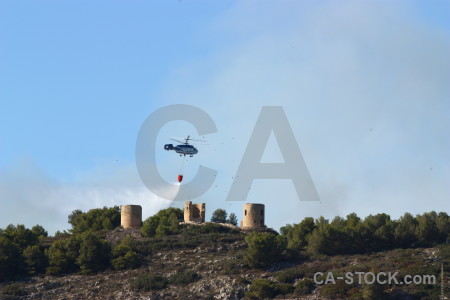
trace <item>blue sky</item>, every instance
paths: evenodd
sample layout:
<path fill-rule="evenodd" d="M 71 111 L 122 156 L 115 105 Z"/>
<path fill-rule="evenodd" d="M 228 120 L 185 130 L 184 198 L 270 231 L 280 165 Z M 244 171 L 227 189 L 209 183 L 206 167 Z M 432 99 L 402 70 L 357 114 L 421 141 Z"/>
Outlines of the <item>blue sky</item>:
<path fill-rule="evenodd" d="M 241 216 L 242 202 L 225 203 L 226 196 L 262 105 L 279 105 L 284 107 L 322 203 L 299 202 L 292 185 L 288 180 L 254 181 L 247 201 L 267 204 L 267 224 L 276 229 L 287 223 L 297 222 L 307 216 L 343 216 L 354 211 L 363 216 L 383 211 L 397 217 L 405 212 L 420 213 L 431 210 L 449 211 L 450 149 L 449 121 L 450 105 L 450 4 L 445 1 L 355 1 L 184 1 L 0 1 L 0 199 L 0 228 L 12 223 L 41 224 L 51 231 L 68 228 L 67 215 L 73 210 L 131 203 L 142 204 L 145 218 L 164 207 L 180 205 L 156 197 L 143 187 L 136 170 L 134 153 L 137 134 L 146 117 L 161 106 L 180 103 L 195 105 L 209 113 L 216 123 L 219 131 L 207 138 L 211 145 L 200 148 L 200 154 L 191 160 L 185 170 L 186 180 L 194 176 L 199 163 L 218 170 L 217 184 L 197 201 L 207 202 L 207 218 L 215 208 L 222 207 Z M 162 150 L 157 154 L 160 171 L 167 180 L 175 180 L 180 161 L 174 154 L 163 151 L 162 146 L 172 136 L 195 135 L 194 128 L 182 122 L 172 122 L 157 136 Z M 267 147 L 264 160 L 276 161 L 280 158 L 273 138 Z"/>

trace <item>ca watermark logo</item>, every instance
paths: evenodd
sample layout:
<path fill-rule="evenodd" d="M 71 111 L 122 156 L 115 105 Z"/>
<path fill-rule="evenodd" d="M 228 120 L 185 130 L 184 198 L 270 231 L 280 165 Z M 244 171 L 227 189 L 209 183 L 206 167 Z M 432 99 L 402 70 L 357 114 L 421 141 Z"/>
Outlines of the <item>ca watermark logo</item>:
<path fill-rule="evenodd" d="M 319 201 L 319 197 L 304 160 L 299 147 L 282 106 L 263 106 L 260 113 L 227 196 L 227 201 L 245 201 L 248 195 L 249 187 L 255 179 L 290 179 L 294 184 L 299 200 L 306 201 Z M 136 163 L 139 174 L 143 182 L 148 189 L 160 197 L 171 200 L 173 189 L 175 185 L 164 180 L 158 172 L 155 158 L 156 138 L 160 129 L 166 124 L 173 121 L 185 121 L 190 123 L 196 128 L 198 136 L 205 136 L 218 131 L 214 121 L 206 112 L 195 106 L 179 104 L 163 107 L 153 112 L 143 123 L 139 132 L 136 145 Z M 199 171 L 191 182 L 181 185 L 176 200 L 190 200 L 198 197 L 207 192 L 214 182 L 219 171 L 200 165 Z M 272 131 L 275 136 L 284 159 L 285 163 L 264 163 L 260 162 Z"/>
<path fill-rule="evenodd" d="M 319 285 L 328 284 L 336 284 L 336 281 L 343 280 L 347 284 L 353 284 L 355 283 L 359 285 L 366 284 L 378 284 L 383 285 L 387 284 L 390 285 L 394 284 L 398 285 L 407 284 L 405 285 L 414 284 L 418 285 L 423 284 L 437 285 L 436 275 L 405 275 L 402 279 L 398 278 L 399 276 L 398 272 L 381 272 L 377 273 L 371 272 L 347 272 L 342 276 L 337 276 L 331 272 L 328 272 L 325 274 L 321 272 L 316 272 L 313 277 L 315 283 Z"/>

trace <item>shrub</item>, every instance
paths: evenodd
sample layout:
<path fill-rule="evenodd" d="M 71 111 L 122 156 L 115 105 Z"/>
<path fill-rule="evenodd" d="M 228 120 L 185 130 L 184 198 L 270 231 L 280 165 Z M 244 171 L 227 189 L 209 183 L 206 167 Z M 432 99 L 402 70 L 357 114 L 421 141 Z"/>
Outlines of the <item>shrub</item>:
<path fill-rule="evenodd" d="M 372 284 L 367 284 L 363 285 L 362 290 L 363 299 L 371 300 L 372 299 L 382 300 L 383 299 L 387 299 L 387 295 L 384 291 L 384 286 L 376 283 Z"/>
<path fill-rule="evenodd" d="M 286 248 L 286 249 L 283 254 L 285 262 L 286 261 L 288 261 L 300 263 L 305 261 L 310 258 L 309 257 L 306 251 L 303 251 L 295 249 L 290 248 Z"/>
<path fill-rule="evenodd" d="M 314 289 L 315 289 L 315 284 L 312 280 L 308 279 L 304 279 L 304 280 L 299 281 L 295 287 L 295 292 L 296 294 L 305 295 L 311 294 Z"/>
<path fill-rule="evenodd" d="M 132 284 L 133 288 L 139 291 L 143 291 L 160 290 L 166 288 L 168 282 L 166 278 L 162 276 L 154 274 L 148 273 L 137 277 Z"/>
<path fill-rule="evenodd" d="M 138 247 L 139 244 L 137 242 L 131 235 L 127 235 L 120 243 L 121 244 L 129 246 L 133 251 L 136 251 Z"/>
<path fill-rule="evenodd" d="M 289 294 L 293 292 L 294 291 L 294 287 L 292 284 L 284 283 L 275 283 L 275 290 L 277 295 L 280 294 L 284 295 L 285 294 Z"/>
<path fill-rule="evenodd" d="M 20 298 L 20 296 L 24 296 L 27 294 L 22 285 L 15 283 L 13 283 L 5 286 L 0 294 L 1 299 L 6 300 L 12 299 L 11 300 Z"/>
<path fill-rule="evenodd" d="M 326 298 L 333 299 L 346 299 L 347 295 L 347 291 L 352 287 L 351 285 L 347 285 L 344 281 L 340 280 L 336 280 L 336 284 L 326 284 L 320 287 L 320 295 Z"/>
<path fill-rule="evenodd" d="M 281 283 L 279 284 L 275 283 L 267 279 L 255 279 L 250 286 L 249 291 L 245 292 L 245 296 L 251 299 L 261 299 L 272 298 L 280 294 L 288 294 L 292 292 L 295 288 L 290 284 Z"/>
<path fill-rule="evenodd" d="M 243 268 L 248 268 L 246 264 L 244 264 L 244 262 L 242 258 L 237 258 L 239 259 L 227 259 L 220 262 L 220 266 L 222 270 L 222 274 L 230 275 L 233 274 L 239 274 L 241 273 Z"/>
<path fill-rule="evenodd" d="M 297 279 L 301 278 L 304 276 L 304 272 L 298 269 L 291 269 L 289 270 L 283 271 L 277 274 L 275 278 L 279 281 L 281 282 L 288 283 L 292 283 Z"/>
<path fill-rule="evenodd" d="M 276 294 L 276 289 L 275 284 L 271 281 L 267 279 L 255 279 L 250 286 L 249 291 L 245 292 L 245 296 L 251 299 L 259 299 L 272 298 L 277 295 Z"/>
<path fill-rule="evenodd" d="M 439 255 L 444 263 L 448 265 L 450 264 L 450 244 L 444 244 L 439 247 Z"/>
<path fill-rule="evenodd" d="M 282 254 L 286 247 L 287 242 L 285 237 L 265 232 L 261 233 L 257 232 L 253 232 L 245 238 L 248 248 L 245 256 L 250 266 L 253 267 L 259 268 L 267 266 L 274 262 L 278 261 L 282 258 Z"/>
<path fill-rule="evenodd" d="M 237 277 L 235 281 L 236 284 L 244 284 L 246 285 L 250 283 L 245 277 L 239 276 L 241 277 Z"/>
<path fill-rule="evenodd" d="M 361 287 L 352 287 L 347 293 L 348 299 L 353 300 L 359 300 L 364 299 Z"/>
<path fill-rule="evenodd" d="M 137 268 L 137 267 L 141 266 L 142 262 L 141 258 L 134 252 L 128 252 L 123 256 L 121 256 L 116 258 L 111 261 L 112 265 L 115 270 L 120 270 Z"/>
<path fill-rule="evenodd" d="M 182 233 L 185 234 L 192 233 L 196 234 L 201 233 L 236 233 L 240 232 L 233 228 L 231 228 L 214 223 L 208 222 L 200 226 L 194 225 L 188 225 L 183 228 Z"/>
<path fill-rule="evenodd" d="M 178 272 L 170 276 L 168 281 L 172 284 L 187 284 L 191 283 L 200 279 L 200 276 L 194 271 L 189 271 L 191 270 L 187 271 Z"/>
<path fill-rule="evenodd" d="M 112 259 L 111 263 L 114 269 L 118 270 L 129 269 L 139 267 L 142 263 L 142 261 L 138 254 L 129 246 L 125 244 L 120 244 L 113 248 L 112 255 L 113 259 Z"/>

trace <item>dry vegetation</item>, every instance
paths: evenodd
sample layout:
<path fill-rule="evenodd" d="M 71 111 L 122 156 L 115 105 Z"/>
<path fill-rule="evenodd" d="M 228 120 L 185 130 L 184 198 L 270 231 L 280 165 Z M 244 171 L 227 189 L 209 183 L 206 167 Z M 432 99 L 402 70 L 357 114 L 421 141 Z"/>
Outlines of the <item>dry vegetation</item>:
<path fill-rule="evenodd" d="M 275 263 L 263 269 L 253 269 L 248 266 L 245 257 L 247 246 L 244 239 L 244 233 L 228 229 L 224 232 L 209 232 L 196 229 L 185 231 L 179 234 L 162 237 L 142 237 L 138 231 L 118 229 L 101 233 L 114 244 L 130 235 L 135 237 L 137 251 L 143 256 L 144 264 L 137 269 L 117 271 L 108 270 L 92 275 L 71 274 L 56 276 L 40 275 L 13 282 L 5 282 L 0 285 L 2 299 L 239 299 L 245 296 L 252 298 L 251 289 L 257 290 L 259 284 L 270 283 L 273 291 L 265 291 L 274 298 L 293 299 L 307 299 L 316 294 L 321 295 L 326 299 L 362 299 L 364 287 L 338 284 L 319 287 L 310 283 L 314 273 L 331 271 L 337 274 L 355 270 L 360 271 L 384 271 L 399 270 L 401 274 L 439 274 L 439 248 L 400 249 L 363 255 L 344 255 L 311 257 L 303 253 L 297 253 L 297 259 L 292 258 L 288 261 Z M 408 286 L 384 287 L 385 297 L 393 299 L 436 299 L 440 286 Z"/>

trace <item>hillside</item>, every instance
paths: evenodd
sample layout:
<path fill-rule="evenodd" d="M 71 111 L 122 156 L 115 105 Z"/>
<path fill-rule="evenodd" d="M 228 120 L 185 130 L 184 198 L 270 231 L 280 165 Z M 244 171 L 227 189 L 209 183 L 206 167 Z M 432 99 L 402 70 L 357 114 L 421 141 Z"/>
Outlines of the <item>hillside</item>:
<path fill-rule="evenodd" d="M 368 299 L 429 299 L 436 299 L 440 293 L 439 278 L 437 285 L 363 285 L 338 283 L 334 285 L 315 285 L 312 280 L 315 272 L 333 272 L 338 275 L 351 271 L 368 272 L 397 271 L 401 274 L 432 274 L 439 276 L 441 260 L 448 260 L 449 248 L 445 245 L 432 248 L 397 249 L 366 254 L 340 255 L 329 256 L 319 255 L 310 255 L 302 251 L 292 251 L 286 254 L 281 262 L 273 263 L 263 268 L 251 268 L 245 258 L 248 248 L 245 238 L 249 233 L 219 225 L 209 226 L 184 225 L 180 233 L 159 237 L 143 237 L 140 231 L 119 229 L 99 231 L 99 236 L 113 244 L 117 244 L 131 236 L 134 247 L 142 260 L 142 265 L 136 269 L 114 271 L 110 268 L 90 275 L 82 275 L 75 273 L 55 276 L 47 275 L 38 275 L 0 283 L 0 299 L 223 299 L 258 298 L 264 296 L 287 299 Z M 53 243 L 56 238 L 47 238 L 47 243 Z"/>

